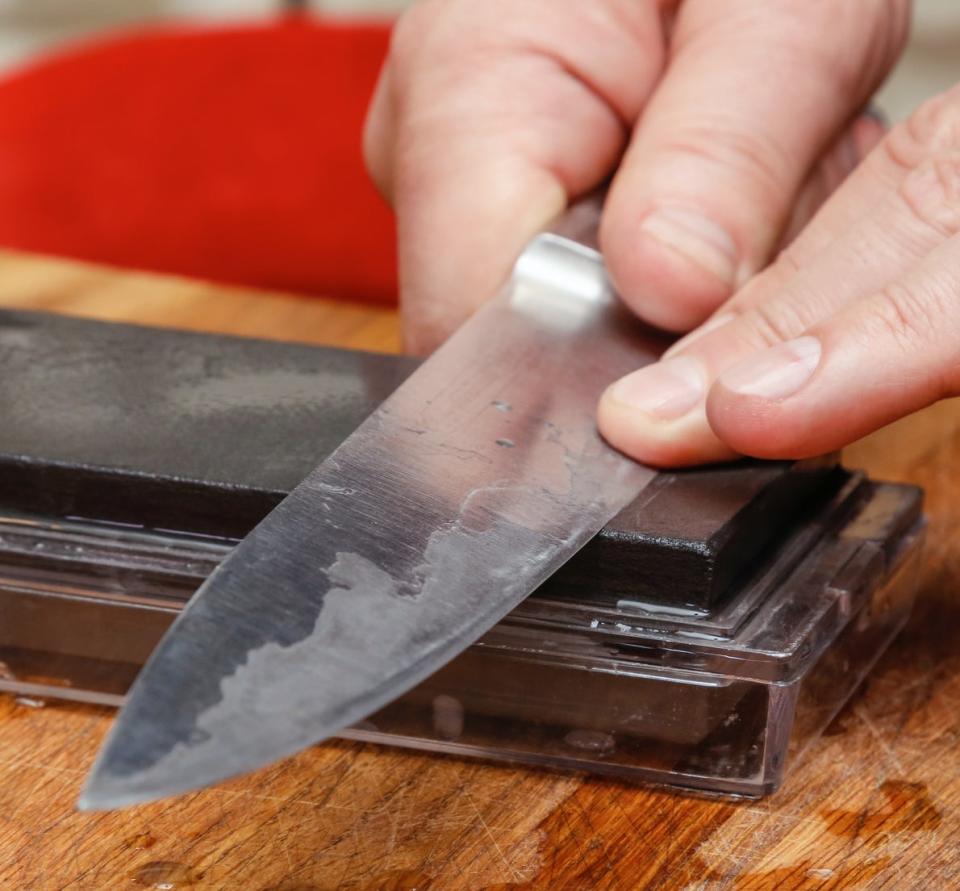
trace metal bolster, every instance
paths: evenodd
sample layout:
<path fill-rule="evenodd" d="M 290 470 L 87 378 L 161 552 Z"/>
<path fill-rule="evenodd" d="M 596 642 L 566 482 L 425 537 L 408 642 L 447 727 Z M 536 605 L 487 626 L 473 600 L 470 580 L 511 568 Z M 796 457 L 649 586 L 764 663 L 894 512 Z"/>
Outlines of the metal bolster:
<path fill-rule="evenodd" d="M 613 300 L 613 292 L 598 245 L 598 232 L 603 200 L 603 192 L 595 192 L 573 204 L 548 230 L 535 237 L 525 248 L 515 265 L 513 272 L 513 284 L 522 290 L 533 289 L 561 298 L 567 297 L 574 298 L 576 302 L 605 303 Z"/>
<path fill-rule="evenodd" d="M 515 264 L 513 275 L 513 283 L 523 289 L 530 288 L 547 292 L 556 296 L 573 298 L 578 302 L 585 301 L 591 303 L 611 301 L 613 294 L 602 257 L 596 249 L 566 237 L 549 232 L 537 236 L 529 243 Z"/>

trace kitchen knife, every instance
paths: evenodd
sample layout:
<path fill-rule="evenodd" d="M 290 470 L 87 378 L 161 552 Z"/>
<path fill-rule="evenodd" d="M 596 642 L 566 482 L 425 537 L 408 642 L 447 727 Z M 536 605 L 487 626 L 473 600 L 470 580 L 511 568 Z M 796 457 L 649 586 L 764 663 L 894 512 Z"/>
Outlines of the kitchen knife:
<path fill-rule="evenodd" d="M 535 237 L 520 257 L 509 282 L 464 325 L 240 543 L 203 584 L 158 646 L 132 688 L 80 797 L 81 809 L 106 809 L 147 801 L 208 785 L 287 756 L 361 720 L 432 673 L 482 635 L 578 550 L 645 487 L 655 472 L 620 455 L 599 439 L 594 418 L 597 399 L 611 380 L 654 359 L 664 344 L 622 308 L 609 283 L 595 240 L 600 201 L 594 197 L 572 208 L 552 230 Z"/>

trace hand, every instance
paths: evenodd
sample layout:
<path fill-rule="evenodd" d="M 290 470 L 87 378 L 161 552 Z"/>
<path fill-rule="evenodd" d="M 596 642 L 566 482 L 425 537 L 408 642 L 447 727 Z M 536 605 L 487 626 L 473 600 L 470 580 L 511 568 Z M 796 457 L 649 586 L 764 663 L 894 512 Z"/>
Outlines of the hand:
<path fill-rule="evenodd" d="M 672 348 L 663 361 L 634 373 L 612 386 L 601 400 L 600 429 L 614 445 L 641 460 L 660 465 L 677 465 L 724 459 L 739 454 L 767 457 L 801 457 L 831 451 L 943 397 L 960 395 L 960 89 L 956 88 L 919 109 L 908 122 L 895 128 L 833 196 L 779 259 L 735 296 L 715 317 Z"/>
<path fill-rule="evenodd" d="M 503 282 L 523 245 L 561 211 L 566 201 L 595 187 L 615 172 L 600 238 L 612 277 L 624 298 L 645 320 L 672 330 L 690 330 L 769 260 L 791 223 L 792 207 L 813 208 L 827 186 L 850 168 L 861 150 L 881 135 L 875 122 L 850 123 L 897 56 L 907 28 L 909 0 L 594 0 L 420 0 L 401 18 L 369 115 L 365 137 L 367 163 L 380 188 L 395 203 L 398 219 L 402 304 L 407 345 L 419 353 L 433 348 Z"/>

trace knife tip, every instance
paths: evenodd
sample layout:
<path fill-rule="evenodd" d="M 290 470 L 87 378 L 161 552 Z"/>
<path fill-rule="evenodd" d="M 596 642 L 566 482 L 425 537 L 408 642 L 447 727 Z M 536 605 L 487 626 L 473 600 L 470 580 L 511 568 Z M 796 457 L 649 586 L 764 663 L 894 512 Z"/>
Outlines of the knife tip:
<path fill-rule="evenodd" d="M 76 810 L 83 812 L 97 812 L 108 811 L 144 803 L 154 800 L 163 796 L 126 791 L 115 788 L 114 784 L 101 782 L 98 777 L 92 777 L 83 788 L 75 804 Z"/>
<path fill-rule="evenodd" d="M 75 810 L 83 812 L 100 812 L 120 809 L 149 803 L 191 790 L 191 785 L 175 785 L 170 787 L 144 782 L 142 778 L 138 781 L 136 777 L 118 775 L 100 765 L 96 765 L 89 775 L 75 803 Z"/>
<path fill-rule="evenodd" d="M 82 812 L 93 812 L 111 810 L 110 804 L 101 798 L 95 793 L 90 794 L 85 788 L 79 796 L 75 804 L 75 810 Z"/>

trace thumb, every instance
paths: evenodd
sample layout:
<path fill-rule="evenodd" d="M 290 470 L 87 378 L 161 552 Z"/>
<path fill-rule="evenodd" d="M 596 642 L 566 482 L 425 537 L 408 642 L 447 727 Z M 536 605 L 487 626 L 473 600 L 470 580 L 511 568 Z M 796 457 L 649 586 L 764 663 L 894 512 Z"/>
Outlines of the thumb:
<path fill-rule="evenodd" d="M 611 274 L 626 302 L 647 321 L 670 330 L 686 330 L 700 323 L 742 283 L 766 264 L 788 224 L 795 200 L 813 166 L 890 68 L 907 30 L 908 12 L 906 0 L 838 4 L 833 0 L 727 0 L 688 0 L 680 9 L 672 38 L 670 63 L 639 122 L 608 199 L 601 239 Z"/>

